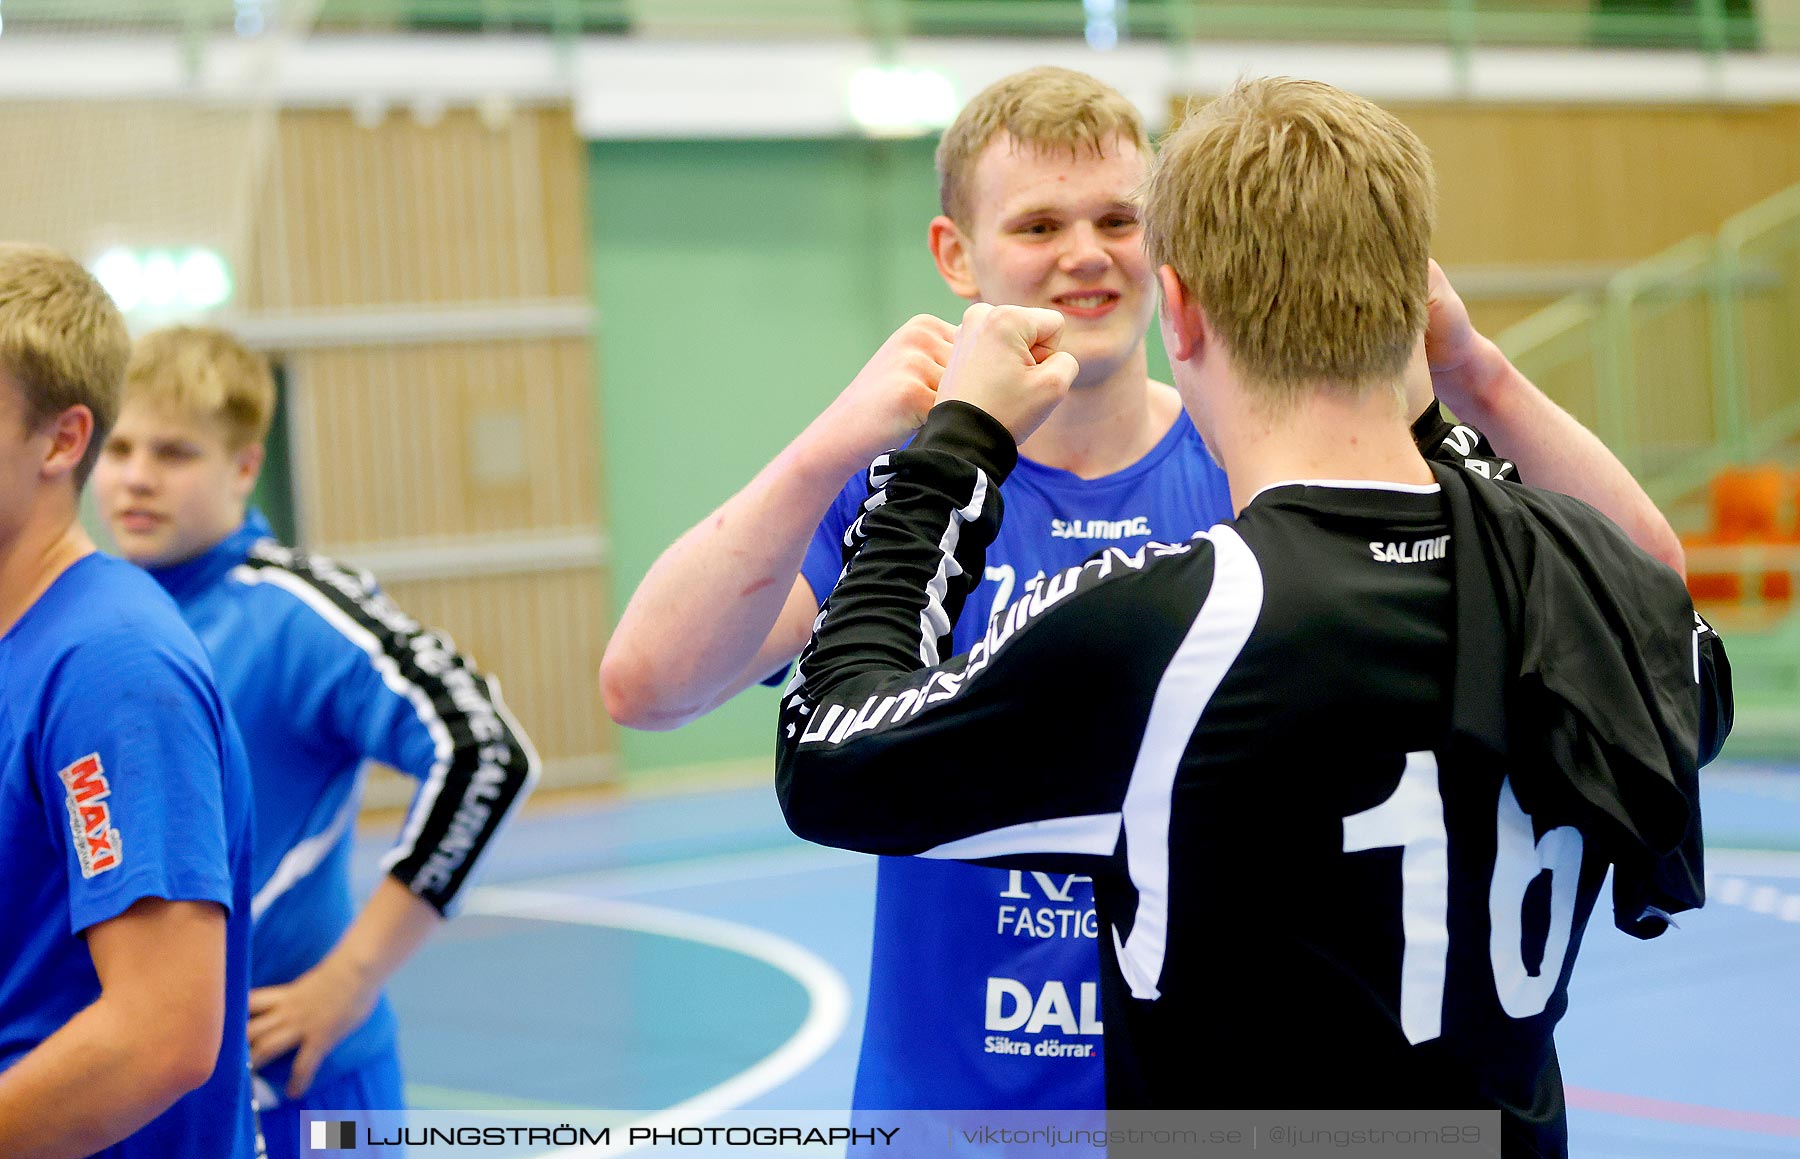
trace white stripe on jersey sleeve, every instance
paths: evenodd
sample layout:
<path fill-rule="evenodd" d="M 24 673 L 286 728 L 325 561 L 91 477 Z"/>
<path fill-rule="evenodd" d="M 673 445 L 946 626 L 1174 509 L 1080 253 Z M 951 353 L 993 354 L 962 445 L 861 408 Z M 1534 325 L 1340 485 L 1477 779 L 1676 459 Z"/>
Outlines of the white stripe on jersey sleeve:
<path fill-rule="evenodd" d="M 278 566 L 256 568 L 241 566 L 232 570 L 232 578 L 245 583 L 266 583 L 290 592 L 315 611 L 326 623 L 366 654 L 387 688 L 409 701 L 434 744 L 434 759 L 429 774 L 423 779 L 397 843 L 381 861 L 384 872 L 414 852 L 421 832 L 446 781 L 455 746 L 450 733 L 427 692 L 405 677 L 396 661 L 385 650 L 379 638 L 350 617 L 308 581 Z"/>
<path fill-rule="evenodd" d="M 1139 896 L 1130 936 L 1121 942 L 1116 925 L 1112 932 L 1121 971 L 1135 998 L 1156 1000 L 1166 951 L 1169 898 L 1169 834 L 1173 787 L 1180 762 L 1201 717 L 1222 680 L 1243 649 L 1260 615 L 1264 591 L 1263 578 L 1256 558 L 1235 530 L 1222 524 L 1197 537 L 1213 542 L 1215 570 L 1206 599 L 1158 684 L 1123 805 L 1129 874 Z"/>
<path fill-rule="evenodd" d="M 259 921 L 272 904 L 318 868 L 357 815 L 360 796 L 362 771 L 358 770 L 357 777 L 335 815 L 325 829 L 299 841 L 285 853 L 269 878 L 256 893 L 252 901 L 252 920 Z"/>
<path fill-rule="evenodd" d="M 975 484 L 970 502 L 952 513 L 939 544 L 939 566 L 928 586 L 928 601 L 920 616 L 921 640 L 919 655 L 924 667 L 933 667 L 940 663 L 939 640 L 951 632 L 951 623 L 944 605 L 949 579 L 964 574 L 955 557 L 963 524 L 980 517 L 988 501 L 989 479 L 985 472 L 977 470 Z"/>
<path fill-rule="evenodd" d="M 969 860 L 1032 853 L 1073 853 L 1108 856 L 1116 849 L 1122 821 L 1120 813 L 1067 817 L 1023 823 L 971 836 L 937 846 L 916 855 L 924 858 Z"/>

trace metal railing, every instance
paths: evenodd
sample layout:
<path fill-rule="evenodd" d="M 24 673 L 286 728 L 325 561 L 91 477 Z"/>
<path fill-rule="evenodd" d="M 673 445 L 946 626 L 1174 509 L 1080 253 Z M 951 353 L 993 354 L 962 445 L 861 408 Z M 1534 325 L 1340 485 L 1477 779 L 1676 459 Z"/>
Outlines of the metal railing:
<path fill-rule="evenodd" d="M 1786 0 L 1344 0 L 929 0 L 323 0 L 317 27 L 328 30 L 532 31 L 564 36 L 634 32 L 681 35 L 829 32 L 879 39 L 943 36 L 1029 36 L 1090 38 L 1102 27 L 1115 39 L 1158 39 L 1181 45 L 1199 39 L 1253 39 L 1441 44 L 1462 55 L 1489 45 L 1686 48 L 1717 54 L 1775 43 L 1800 47 L 1800 11 Z M 88 28 L 100 25 L 215 33 L 272 27 L 294 0 L 0 0 L 0 21 L 17 27 Z"/>
<path fill-rule="evenodd" d="M 1800 185 L 1732 217 L 1713 238 L 1696 237 L 1612 277 L 1601 291 L 1573 294 L 1504 332 L 1498 341 L 1524 372 L 1594 429 L 1641 478 L 1652 497 L 1665 506 L 1693 499 L 1724 467 L 1774 460 L 1800 466 Z M 1763 575 L 1772 571 L 1800 578 L 1800 544 L 1780 543 L 1690 548 L 1690 571 L 1737 573 L 1745 599 L 1720 625 L 1729 637 L 1740 710 L 1731 750 L 1736 756 L 1793 756 L 1800 753 L 1800 612 L 1792 603 L 1765 603 L 1755 595 Z"/>
<path fill-rule="evenodd" d="M 1614 275 L 1600 291 L 1575 293 L 1505 331 L 1498 340 L 1522 370 L 1592 427 L 1642 479 L 1659 503 L 1680 500 L 1729 464 L 1753 461 L 1800 437 L 1800 185 L 1732 217 L 1714 237 L 1695 237 Z"/>

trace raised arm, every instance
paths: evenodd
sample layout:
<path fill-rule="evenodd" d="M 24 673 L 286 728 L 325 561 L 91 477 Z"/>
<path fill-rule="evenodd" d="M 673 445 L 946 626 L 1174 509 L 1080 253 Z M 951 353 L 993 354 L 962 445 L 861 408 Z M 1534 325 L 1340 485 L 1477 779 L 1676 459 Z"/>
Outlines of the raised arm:
<path fill-rule="evenodd" d="M 1016 443 L 1040 423 L 1073 378 L 1073 359 L 1050 353 L 1061 318 L 1051 312 L 976 305 L 966 316 L 939 403 L 911 447 L 878 459 L 871 473 L 880 490 L 852 531 L 855 551 L 784 696 L 778 735 L 778 795 L 791 828 L 809 840 L 873 852 L 973 859 L 1024 856 L 1039 864 L 1114 854 L 1134 748 L 1117 740 L 1142 725 L 1150 696 L 1121 672 L 1102 680 L 1081 678 L 1088 666 L 1115 652 L 1119 610 L 1079 598 L 1086 588 L 1142 568 L 1147 551 L 1130 558 L 1114 552 L 1046 581 L 1012 606 L 967 655 L 946 658 L 953 622 L 976 579 L 1001 517 L 1000 486 L 1017 460 Z M 1180 641 L 1179 627 L 1160 634 L 1146 621 L 1138 645 L 1149 651 Z"/>
<path fill-rule="evenodd" d="M 1677 535 L 1643 489 L 1601 440 L 1530 382 L 1490 340 L 1474 329 L 1465 306 L 1435 261 L 1431 263 L 1430 322 L 1426 338 L 1426 352 L 1435 396 L 1461 420 L 1481 431 L 1499 454 L 1515 462 L 1522 481 L 1584 500 L 1614 521 L 1643 550 L 1685 575 L 1685 556 Z"/>
<path fill-rule="evenodd" d="M 639 729 L 670 729 L 693 720 L 789 662 L 805 643 L 820 601 L 799 573 L 812 534 L 843 485 L 877 455 L 901 443 L 925 421 L 950 352 L 956 329 L 941 319 L 921 314 L 898 328 L 833 403 L 746 486 L 665 550 L 636 589 L 606 647 L 599 676 L 605 710 L 616 722 Z"/>

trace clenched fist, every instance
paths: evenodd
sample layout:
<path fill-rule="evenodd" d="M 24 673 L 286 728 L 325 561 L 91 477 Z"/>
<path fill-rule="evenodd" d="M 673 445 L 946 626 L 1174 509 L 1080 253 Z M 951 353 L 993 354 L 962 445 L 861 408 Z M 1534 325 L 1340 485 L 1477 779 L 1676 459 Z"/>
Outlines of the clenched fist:
<path fill-rule="evenodd" d="M 1492 376 L 1490 342 L 1474 328 L 1467 309 L 1437 262 L 1429 262 L 1428 326 L 1424 341 L 1435 396 L 1456 414 L 1466 413 L 1473 392 Z"/>
<path fill-rule="evenodd" d="M 909 319 L 890 336 L 820 418 L 838 452 L 856 467 L 901 444 L 920 426 L 936 400 L 938 387 L 951 353 L 957 328 L 935 316 L 922 314 Z"/>
<path fill-rule="evenodd" d="M 939 401 L 960 400 L 976 406 L 1004 425 L 1021 444 L 1040 426 L 1066 394 L 1080 367 L 1073 355 L 1057 349 L 1065 318 L 1054 310 L 977 302 L 966 310 L 937 393 Z"/>

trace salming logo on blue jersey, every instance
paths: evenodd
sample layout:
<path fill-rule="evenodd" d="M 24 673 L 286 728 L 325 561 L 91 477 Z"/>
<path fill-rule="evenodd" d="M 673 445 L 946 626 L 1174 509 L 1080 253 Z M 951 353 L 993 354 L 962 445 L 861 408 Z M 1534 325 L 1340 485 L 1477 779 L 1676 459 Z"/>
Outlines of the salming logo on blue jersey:
<path fill-rule="evenodd" d="M 1153 534 L 1148 517 L 1140 515 L 1134 517 L 1110 520 L 1102 519 L 1051 520 L 1051 537 L 1059 539 L 1118 540 L 1122 539 L 1149 536 Z"/>

